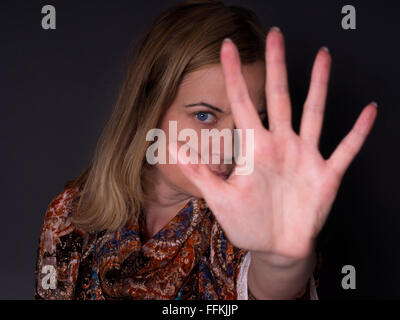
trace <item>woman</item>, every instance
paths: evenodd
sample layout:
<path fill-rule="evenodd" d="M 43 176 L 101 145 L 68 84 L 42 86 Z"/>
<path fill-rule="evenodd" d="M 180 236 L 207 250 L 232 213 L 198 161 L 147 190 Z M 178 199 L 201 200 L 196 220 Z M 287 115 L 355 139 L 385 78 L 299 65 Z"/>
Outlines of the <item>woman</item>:
<path fill-rule="evenodd" d="M 114 110 L 103 132 L 90 165 L 78 178 L 68 183 L 65 188 L 49 205 L 41 231 L 36 270 L 35 299 L 318 299 L 316 291 L 319 263 L 315 250 L 316 238 L 325 222 L 344 173 L 366 139 L 377 114 L 376 103 L 371 103 L 362 112 L 352 129 L 326 161 L 318 151 L 330 66 L 330 54 L 324 47 L 319 50 L 314 63 L 309 91 L 305 102 L 299 136 L 292 130 L 283 36 L 278 28 L 272 28 L 267 34 L 254 14 L 244 8 L 224 6 L 220 1 L 183 1 L 163 12 L 142 37 L 126 75 Z M 214 155 L 224 163 L 185 163 L 181 152 L 173 153 L 185 143 L 173 140 L 170 123 L 176 123 L 177 132 L 190 128 L 200 136 L 203 129 L 254 130 L 254 161 L 250 174 L 236 174 L 243 164 L 220 147 Z M 150 164 L 148 134 L 155 127 L 167 133 L 168 164 Z M 252 151 L 247 139 L 240 139 L 236 150 Z M 201 160 L 207 150 L 190 145 L 189 149 Z M 262 124 L 268 114 L 268 129 Z"/>

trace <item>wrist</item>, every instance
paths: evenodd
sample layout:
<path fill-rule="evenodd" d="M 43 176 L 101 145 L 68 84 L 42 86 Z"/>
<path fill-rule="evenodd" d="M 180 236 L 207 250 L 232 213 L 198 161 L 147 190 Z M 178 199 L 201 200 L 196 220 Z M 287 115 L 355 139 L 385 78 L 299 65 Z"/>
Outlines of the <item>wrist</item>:
<path fill-rule="evenodd" d="M 251 259 L 254 264 L 261 264 L 276 268 L 290 268 L 295 267 L 300 264 L 305 263 L 314 257 L 315 253 L 315 243 L 314 241 L 309 245 L 309 249 L 304 253 L 298 256 L 290 255 L 283 255 L 278 253 L 266 252 L 255 251 L 251 251 Z"/>

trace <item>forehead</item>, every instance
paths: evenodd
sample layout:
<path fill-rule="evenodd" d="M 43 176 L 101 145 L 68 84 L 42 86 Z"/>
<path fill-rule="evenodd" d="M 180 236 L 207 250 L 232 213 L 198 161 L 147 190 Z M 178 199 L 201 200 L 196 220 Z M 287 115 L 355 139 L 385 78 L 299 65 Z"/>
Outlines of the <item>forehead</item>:
<path fill-rule="evenodd" d="M 187 101 L 207 99 L 207 102 L 216 104 L 225 109 L 229 106 L 229 101 L 226 95 L 226 90 L 225 81 L 222 68 L 220 64 L 217 65 L 209 66 L 195 71 L 188 74 L 182 81 L 179 89 L 177 98 Z M 254 103 L 261 103 L 265 98 L 264 90 L 265 86 L 265 65 L 263 61 L 258 61 L 254 63 L 242 65 L 242 72 L 251 98 Z"/>

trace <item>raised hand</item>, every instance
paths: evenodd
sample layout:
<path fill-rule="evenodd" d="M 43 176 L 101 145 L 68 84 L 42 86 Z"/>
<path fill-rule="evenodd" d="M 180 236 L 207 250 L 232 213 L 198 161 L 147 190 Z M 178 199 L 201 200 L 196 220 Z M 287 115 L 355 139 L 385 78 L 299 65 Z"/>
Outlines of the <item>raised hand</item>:
<path fill-rule="evenodd" d="M 376 104 L 371 103 L 364 108 L 351 130 L 343 139 L 329 158 L 324 160 L 318 149 L 323 119 L 330 67 L 330 54 L 325 48 L 320 49 L 314 62 L 309 90 L 304 106 L 299 135 L 291 127 L 291 105 L 288 87 L 283 34 L 279 30 L 273 29 L 268 34 L 266 41 L 266 93 L 269 130 L 265 129 L 251 100 L 241 70 L 240 56 L 234 43 L 230 41 L 224 41 L 221 50 L 221 59 L 227 92 L 236 128 L 244 130 L 248 128 L 254 129 L 255 138 L 254 171 L 248 175 L 231 175 L 227 181 L 215 176 L 205 164 L 179 164 L 183 172 L 198 188 L 229 239 L 235 246 L 255 252 L 271 254 L 290 259 L 301 259 L 309 256 L 313 248 L 316 237 L 326 221 L 343 176 L 351 162 L 359 151 L 371 129 L 377 114 Z"/>

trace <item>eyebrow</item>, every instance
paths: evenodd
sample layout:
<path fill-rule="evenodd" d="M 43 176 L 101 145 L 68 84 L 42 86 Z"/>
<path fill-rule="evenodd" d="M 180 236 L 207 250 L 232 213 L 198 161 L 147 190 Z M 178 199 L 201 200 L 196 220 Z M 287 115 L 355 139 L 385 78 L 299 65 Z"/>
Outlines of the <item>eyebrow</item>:
<path fill-rule="evenodd" d="M 199 103 L 188 104 L 184 106 L 186 107 L 203 106 L 210 108 L 216 111 L 221 113 L 225 113 L 224 111 L 217 107 L 204 102 L 197 102 Z"/>
<path fill-rule="evenodd" d="M 210 108 L 216 111 L 221 113 L 225 113 L 224 111 L 217 107 L 207 103 L 203 102 L 197 102 L 199 103 L 188 104 L 184 106 L 187 107 L 204 106 Z M 262 114 L 266 112 L 265 108 L 262 109 L 264 110 L 257 112 L 260 114 Z"/>

